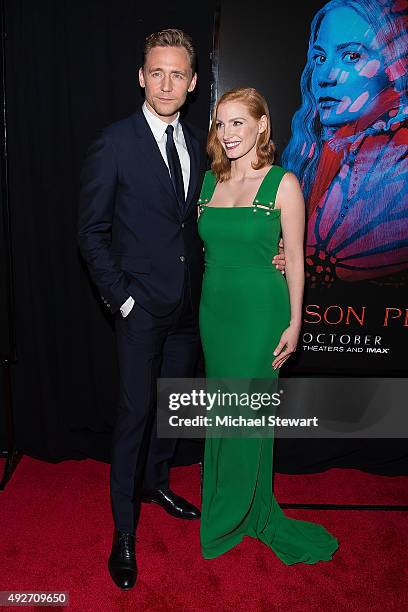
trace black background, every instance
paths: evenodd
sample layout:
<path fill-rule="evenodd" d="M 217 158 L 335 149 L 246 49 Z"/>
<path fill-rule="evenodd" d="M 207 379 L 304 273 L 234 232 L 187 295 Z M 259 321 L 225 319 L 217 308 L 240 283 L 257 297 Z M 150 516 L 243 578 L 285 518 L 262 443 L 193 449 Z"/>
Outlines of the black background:
<path fill-rule="evenodd" d="M 0 114 L 0 237 L 0 364 L 9 363 L 15 359 L 15 331 L 13 301 L 12 267 L 11 248 L 10 221 L 8 197 L 7 157 L 6 152 L 7 130 L 7 122 L 4 110 L 6 95 L 5 75 L 4 30 L 4 21 L 0 14 L 0 27 L 1 31 L 0 48 L 0 103 L 2 110 Z"/>
<path fill-rule="evenodd" d="M 0 191 L 0 363 L 4 363 L 13 356 L 13 344 L 11 330 L 12 320 L 10 310 L 11 285 L 10 281 L 8 259 L 9 261 L 9 235 L 4 194 Z"/>
<path fill-rule="evenodd" d="M 207 130 L 210 107 L 211 54 L 215 3 L 157 2 L 151 5 L 128 0 L 86 0 L 78 1 L 44 0 L 37 2 L 6 0 L 7 103 L 9 134 L 9 171 L 15 269 L 18 363 L 12 367 L 17 446 L 26 453 L 49 461 L 90 457 L 109 460 L 110 434 L 115 414 L 117 378 L 113 328 L 108 314 L 104 311 L 79 256 L 76 239 L 78 176 L 86 148 L 98 129 L 133 112 L 143 101 L 136 77 L 144 36 L 165 27 L 179 27 L 192 34 L 199 56 L 199 86 L 187 109 L 187 117 L 193 123 Z M 217 87 L 221 94 L 232 53 L 224 43 L 228 36 L 237 56 L 240 82 L 227 85 L 261 86 L 261 79 L 266 79 L 282 93 L 270 104 L 275 123 L 274 137 L 281 152 L 286 143 L 292 113 L 300 98 L 287 105 L 285 92 L 296 90 L 302 67 L 298 63 L 299 48 L 307 44 L 309 25 L 317 3 L 279 6 L 264 2 L 256 3 L 255 23 L 249 24 L 247 3 L 242 11 L 236 2 L 223 0 L 221 10 L 220 80 Z M 286 472 L 314 472 L 333 466 L 357 467 L 375 472 L 395 474 L 407 472 L 406 445 L 396 441 L 366 441 L 363 447 L 355 441 L 315 441 L 277 440 L 276 470 Z M 177 460 L 195 461 L 200 454 L 201 445 L 182 441 Z M 281 33 L 274 60 L 263 52 L 260 37 L 271 40 Z M 295 60 L 292 40 L 299 40 Z M 262 22 L 266 34 L 258 29 Z"/>
<path fill-rule="evenodd" d="M 213 6 L 211 2 L 201 5 L 198 20 L 196 7 L 187 2 L 89 1 L 43 0 L 39 2 L 8 0 L 5 4 L 6 15 L 7 102 L 9 134 L 9 169 L 15 267 L 18 362 L 12 369 L 17 446 L 26 453 L 50 460 L 86 457 L 108 459 L 116 396 L 117 376 L 113 329 L 109 315 L 104 312 L 79 255 L 76 239 L 78 176 L 86 149 L 100 128 L 133 112 L 143 101 L 137 78 L 144 38 L 152 32 L 167 27 L 179 27 L 192 34 L 199 56 L 200 89 L 187 108 L 187 119 L 206 130 L 209 118 Z"/>

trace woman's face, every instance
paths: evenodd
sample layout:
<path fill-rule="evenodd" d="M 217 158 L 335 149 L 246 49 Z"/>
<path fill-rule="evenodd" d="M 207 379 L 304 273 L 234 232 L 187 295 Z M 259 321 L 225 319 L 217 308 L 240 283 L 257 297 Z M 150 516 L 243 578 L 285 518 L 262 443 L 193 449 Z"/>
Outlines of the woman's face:
<path fill-rule="evenodd" d="M 334 127 L 359 119 L 367 110 L 375 97 L 390 84 L 384 69 L 384 59 L 376 47 L 375 34 L 369 23 L 348 6 L 330 10 L 322 20 L 311 54 L 312 67 L 311 90 L 316 102 L 321 123 L 325 126 Z"/>
<path fill-rule="evenodd" d="M 250 114 L 248 108 L 243 102 L 235 101 L 226 101 L 218 106 L 216 118 L 216 135 L 228 158 L 232 160 L 248 156 L 252 159 L 256 156 L 256 145 L 259 134 L 266 129 L 266 117 L 264 116 L 259 120 L 254 119 Z"/>

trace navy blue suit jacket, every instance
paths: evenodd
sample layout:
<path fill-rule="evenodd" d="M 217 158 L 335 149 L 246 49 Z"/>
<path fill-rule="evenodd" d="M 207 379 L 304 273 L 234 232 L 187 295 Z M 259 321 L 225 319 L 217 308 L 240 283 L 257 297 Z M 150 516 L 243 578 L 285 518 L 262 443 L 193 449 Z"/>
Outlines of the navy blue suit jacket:
<path fill-rule="evenodd" d="M 203 266 L 203 248 L 197 230 L 197 201 L 206 164 L 204 133 L 181 121 L 183 132 L 190 157 L 190 179 L 185 209 L 180 208 L 167 167 L 143 113 L 140 109 L 134 114 L 105 128 L 89 149 L 81 175 L 78 233 L 80 250 L 87 263 L 92 278 L 99 290 L 102 299 L 111 312 L 115 313 L 130 295 L 145 309 L 157 316 L 166 315 L 174 309 L 181 299 L 186 267 L 189 278 L 193 306 L 197 308 L 200 297 Z"/>

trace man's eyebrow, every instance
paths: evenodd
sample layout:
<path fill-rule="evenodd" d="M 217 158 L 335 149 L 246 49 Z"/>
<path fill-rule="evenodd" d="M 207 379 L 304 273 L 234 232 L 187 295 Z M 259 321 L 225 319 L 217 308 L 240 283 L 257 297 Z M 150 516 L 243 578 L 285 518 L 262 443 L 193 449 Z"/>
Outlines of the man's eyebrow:
<path fill-rule="evenodd" d="M 158 67 L 153 67 L 149 69 L 149 72 L 162 71 L 166 70 L 165 69 L 161 67 L 157 66 Z M 171 70 L 171 73 L 174 74 L 179 74 L 186 75 L 187 73 L 187 71 L 179 70 Z"/>

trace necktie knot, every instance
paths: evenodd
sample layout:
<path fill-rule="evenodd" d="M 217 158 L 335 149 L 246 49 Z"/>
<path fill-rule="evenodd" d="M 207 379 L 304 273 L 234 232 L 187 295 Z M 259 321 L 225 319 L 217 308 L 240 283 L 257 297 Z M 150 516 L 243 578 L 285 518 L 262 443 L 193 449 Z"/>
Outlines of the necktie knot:
<path fill-rule="evenodd" d="M 174 128 L 174 126 L 170 124 L 169 124 L 165 130 L 167 135 L 171 137 L 173 136 Z"/>

